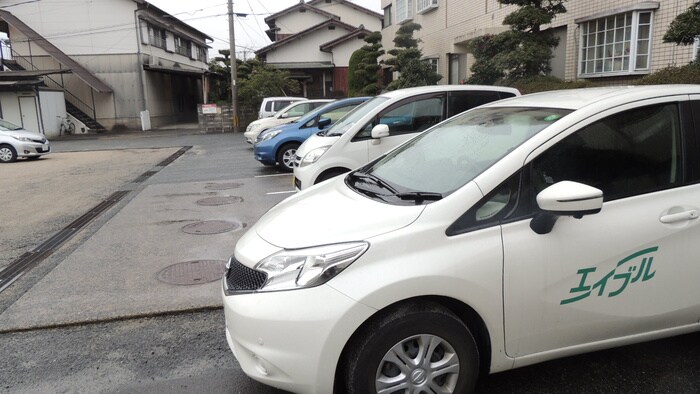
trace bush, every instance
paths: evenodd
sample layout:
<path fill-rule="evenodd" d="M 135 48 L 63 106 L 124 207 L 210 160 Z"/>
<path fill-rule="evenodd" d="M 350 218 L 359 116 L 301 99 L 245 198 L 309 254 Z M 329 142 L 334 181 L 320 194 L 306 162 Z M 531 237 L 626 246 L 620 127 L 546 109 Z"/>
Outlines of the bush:
<path fill-rule="evenodd" d="M 686 65 L 678 67 L 673 66 L 665 68 L 651 74 L 645 76 L 635 83 L 640 85 L 663 84 L 700 84 L 700 63 L 696 61 Z"/>
<path fill-rule="evenodd" d="M 530 78 L 512 81 L 509 86 L 517 88 L 522 94 L 527 94 L 545 91 L 569 89 L 592 87 L 600 86 L 598 84 L 591 82 L 582 80 L 576 81 L 564 81 L 558 78 L 550 76 L 539 76 Z"/>

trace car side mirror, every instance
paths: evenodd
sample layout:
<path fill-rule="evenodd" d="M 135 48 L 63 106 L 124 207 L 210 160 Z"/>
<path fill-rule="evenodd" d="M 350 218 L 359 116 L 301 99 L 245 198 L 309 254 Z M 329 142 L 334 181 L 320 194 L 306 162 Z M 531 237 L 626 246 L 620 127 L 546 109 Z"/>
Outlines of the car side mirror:
<path fill-rule="evenodd" d="M 390 136 L 389 130 L 389 126 L 385 124 L 378 124 L 373 127 L 373 128 L 371 132 L 371 136 L 373 140 L 372 143 L 374 144 L 378 144 L 380 139 L 386 137 Z"/>
<path fill-rule="evenodd" d="M 538 234 L 546 234 L 551 232 L 558 217 L 563 216 L 572 216 L 579 219 L 586 215 L 595 214 L 601 211 L 603 202 L 603 193 L 601 190 L 581 183 L 569 181 L 562 181 L 548 187 L 539 193 L 536 198 L 538 206 L 542 211 L 535 216 L 530 223 L 531 229 Z"/>
<path fill-rule="evenodd" d="M 284 113 L 279 116 L 281 117 L 279 118 L 284 119 L 289 117 L 289 114 L 288 113 Z"/>
<path fill-rule="evenodd" d="M 321 129 L 322 129 L 331 124 L 331 119 L 329 118 L 323 118 L 323 117 L 319 119 L 318 124 L 318 128 Z"/>

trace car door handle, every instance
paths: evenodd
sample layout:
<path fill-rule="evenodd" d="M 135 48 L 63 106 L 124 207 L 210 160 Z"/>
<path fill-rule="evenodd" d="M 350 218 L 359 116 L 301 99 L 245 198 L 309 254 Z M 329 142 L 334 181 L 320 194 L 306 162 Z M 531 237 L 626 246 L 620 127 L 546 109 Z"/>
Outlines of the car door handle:
<path fill-rule="evenodd" d="M 661 222 L 667 224 L 673 223 L 681 221 L 696 219 L 700 216 L 698 210 L 692 209 L 694 210 L 689 210 L 685 211 L 661 216 L 660 219 Z"/>

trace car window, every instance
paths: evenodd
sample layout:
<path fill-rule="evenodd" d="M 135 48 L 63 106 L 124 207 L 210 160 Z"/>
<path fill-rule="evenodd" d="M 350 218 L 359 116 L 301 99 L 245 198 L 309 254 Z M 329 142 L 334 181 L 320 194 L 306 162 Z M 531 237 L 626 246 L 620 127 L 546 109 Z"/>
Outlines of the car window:
<path fill-rule="evenodd" d="M 290 109 L 286 112 L 287 117 L 296 117 L 301 116 L 306 113 L 312 108 L 310 103 L 302 103 L 297 105 L 296 105 Z"/>
<path fill-rule="evenodd" d="M 389 126 L 389 132 L 390 136 L 421 132 L 438 123 L 442 120 L 443 114 L 443 106 L 444 98 L 442 94 L 439 96 L 431 96 L 416 100 L 411 98 L 401 104 L 393 106 L 378 115 L 377 119 L 365 125 L 355 136 L 354 140 L 370 138 L 373 126 L 377 124 L 385 124 Z"/>
<path fill-rule="evenodd" d="M 489 91 L 457 91 L 453 92 L 448 92 L 448 118 L 481 105 L 501 99 L 499 92 Z"/>
<path fill-rule="evenodd" d="M 517 204 L 520 187 L 521 173 L 520 171 L 499 186 L 471 208 L 465 213 L 447 229 L 446 234 L 449 236 L 455 235 L 488 227 L 498 224 L 513 211 Z"/>
<path fill-rule="evenodd" d="M 601 189 L 606 201 L 632 196 L 669 188 L 682 183 L 681 133 L 678 104 L 672 103 L 644 107 L 616 114 L 594 123 L 569 136 L 550 148 L 532 162 L 532 184 L 534 188 L 534 195 L 548 186 L 557 182 L 565 180 L 580 182 Z"/>
<path fill-rule="evenodd" d="M 272 101 L 267 101 L 265 104 L 265 111 L 269 112 L 272 111 Z"/>
<path fill-rule="evenodd" d="M 360 103 L 355 103 L 349 105 L 338 107 L 328 111 L 329 112 L 324 112 L 319 114 L 319 118 L 327 118 L 331 119 L 331 124 L 333 124 L 338 120 L 344 115 L 357 106 Z M 314 118 L 305 124 L 304 127 L 312 127 L 317 124 L 317 120 Z"/>
<path fill-rule="evenodd" d="M 314 109 L 326 104 L 328 103 L 326 102 L 315 102 L 308 105 L 310 105 L 310 109 Z"/>
<path fill-rule="evenodd" d="M 282 100 L 280 101 L 275 101 L 274 104 L 274 110 L 275 112 L 280 110 L 280 109 L 284 108 L 293 102 L 294 101 L 288 100 Z"/>

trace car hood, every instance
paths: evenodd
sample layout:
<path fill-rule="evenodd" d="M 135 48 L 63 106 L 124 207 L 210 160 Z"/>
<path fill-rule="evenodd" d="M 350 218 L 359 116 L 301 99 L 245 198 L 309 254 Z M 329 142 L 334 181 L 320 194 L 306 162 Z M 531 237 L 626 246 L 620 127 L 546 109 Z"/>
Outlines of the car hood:
<path fill-rule="evenodd" d="M 314 134 L 303 142 L 301 146 L 297 150 L 296 155 L 300 157 L 304 157 L 307 153 L 317 148 L 331 145 L 341 137 L 337 136 L 332 137 L 324 136 L 319 136 L 318 134 Z"/>
<path fill-rule="evenodd" d="M 45 138 L 44 136 L 38 133 L 29 131 L 22 129 L 17 130 L 0 130 L 0 135 L 4 135 L 8 136 L 29 138 L 37 140 L 44 140 Z"/>
<path fill-rule="evenodd" d="M 425 208 L 425 205 L 411 206 L 396 206 L 374 201 L 355 192 L 346 186 L 343 177 L 337 177 L 337 179 L 314 186 L 286 199 L 266 213 L 253 227 L 260 237 L 271 244 L 286 249 L 294 249 L 342 242 L 363 240 L 399 229 L 409 225 L 418 218 Z"/>
<path fill-rule="evenodd" d="M 295 117 L 279 118 L 272 117 L 260 119 L 255 121 L 250 124 L 253 128 L 257 128 L 266 129 L 279 125 L 290 123 L 300 118 L 301 117 Z"/>

